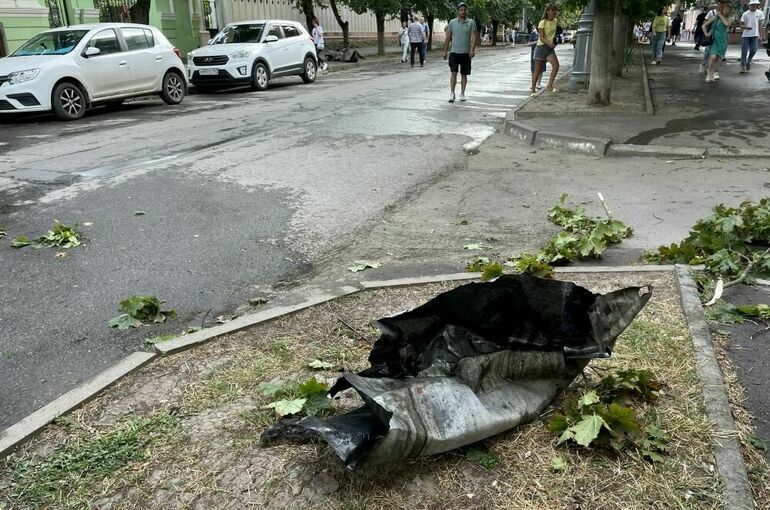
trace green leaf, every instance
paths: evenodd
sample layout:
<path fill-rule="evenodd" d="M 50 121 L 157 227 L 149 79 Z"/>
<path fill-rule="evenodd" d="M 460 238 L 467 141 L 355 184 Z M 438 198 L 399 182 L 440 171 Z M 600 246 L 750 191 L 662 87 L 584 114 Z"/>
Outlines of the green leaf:
<path fill-rule="evenodd" d="M 471 448 L 466 453 L 466 460 L 479 464 L 488 469 L 492 469 L 500 463 L 500 459 L 498 455 Z"/>
<path fill-rule="evenodd" d="M 4 226 L 0 226 L 0 239 L 6 237 L 7 233 L 6 229 Z"/>
<path fill-rule="evenodd" d="M 568 429 L 573 435 L 572 439 L 578 444 L 585 447 L 589 446 L 598 436 L 603 426 L 610 430 L 611 430 L 600 416 L 596 415 L 587 415 L 589 416 L 584 416 L 582 420 Z"/>
<path fill-rule="evenodd" d="M 559 433 L 564 433 L 569 427 L 570 423 L 567 417 L 561 414 L 556 414 L 553 418 L 549 423 L 549 428 L 552 432 Z"/>
<path fill-rule="evenodd" d="M 326 370 L 331 369 L 335 366 L 331 363 L 325 362 L 318 359 L 315 359 L 308 363 L 308 367 L 313 369 L 320 370 Z"/>
<path fill-rule="evenodd" d="M 485 266 L 490 263 L 490 259 L 487 257 L 479 257 L 471 262 L 467 264 L 465 268 L 466 272 L 482 272 Z"/>
<path fill-rule="evenodd" d="M 363 260 L 361 261 L 354 261 L 352 266 L 347 269 L 352 272 L 359 272 L 371 268 L 377 268 L 382 265 L 378 262 L 370 261 Z"/>
<path fill-rule="evenodd" d="M 297 414 L 301 412 L 308 399 L 303 398 L 297 398 L 299 399 L 285 400 L 281 400 L 272 403 L 265 407 L 276 409 L 275 410 L 277 416 L 282 417 L 289 415 Z"/>
<path fill-rule="evenodd" d="M 551 468 L 555 471 L 566 471 L 568 467 L 567 463 L 566 462 L 563 458 L 559 457 L 555 457 L 552 459 Z"/>
<path fill-rule="evenodd" d="M 632 408 L 622 406 L 612 401 L 607 408 L 600 411 L 601 416 L 608 428 L 617 434 L 636 435 L 640 434 L 640 424 L 635 412 Z"/>
<path fill-rule="evenodd" d="M 298 386 L 298 390 L 301 395 L 305 397 L 310 397 L 314 395 L 321 395 L 325 396 L 328 391 L 328 389 L 326 385 L 318 381 L 313 377 Z"/>
<path fill-rule="evenodd" d="M 591 390 L 578 399 L 578 407 L 580 408 L 587 407 L 600 402 L 600 398 L 595 390 Z"/>
<path fill-rule="evenodd" d="M 258 387 L 258 389 L 262 395 L 271 397 L 279 394 L 283 392 L 287 389 L 284 385 L 276 383 L 270 382 L 261 382 Z"/>
<path fill-rule="evenodd" d="M 467 244 L 462 247 L 466 250 L 481 250 L 485 248 L 485 245 L 478 243 L 470 243 L 472 244 Z"/>
<path fill-rule="evenodd" d="M 315 393 L 307 397 L 307 400 L 304 405 L 304 411 L 309 416 L 314 416 L 326 414 L 331 408 L 331 400 L 324 394 Z"/>
<path fill-rule="evenodd" d="M 125 330 L 133 327 L 135 328 L 141 326 L 141 321 L 138 320 L 132 317 L 127 314 L 122 314 L 122 315 L 112 318 L 108 323 L 110 327 L 116 328 L 120 330 Z"/>
<path fill-rule="evenodd" d="M 494 262 L 484 266 L 482 273 L 481 280 L 484 281 L 488 281 L 498 277 L 503 274 L 503 270 L 502 265 L 498 262 Z"/>
<path fill-rule="evenodd" d="M 19 248 L 30 245 L 31 243 L 30 239 L 27 236 L 21 235 L 12 240 L 11 247 L 15 248 Z"/>

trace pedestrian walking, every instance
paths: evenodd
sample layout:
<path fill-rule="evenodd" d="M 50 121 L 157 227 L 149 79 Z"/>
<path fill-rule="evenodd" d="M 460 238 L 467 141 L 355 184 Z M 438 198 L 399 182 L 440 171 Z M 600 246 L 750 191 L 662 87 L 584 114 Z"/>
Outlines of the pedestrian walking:
<path fill-rule="evenodd" d="M 428 43 L 430 36 L 430 29 L 424 17 L 421 17 L 420 20 L 421 25 L 422 25 L 425 37 L 422 47 L 422 56 L 424 62 L 427 58 L 427 49 Z"/>
<path fill-rule="evenodd" d="M 731 22 L 730 15 L 733 7 L 730 4 L 725 2 L 720 4 L 717 11 L 717 15 L 713 17 L 704 23 L 704 35 L 707 37 L 712 35 L 713 41 L 709 49 L 709 63 L 707 75 L 705 82 L 712 83 L 717 79 L 715 75 L 718 71 L 720 64 L 726 53 L 728 42 L 728 32 Z"/>
<path fill-rule="evenodd" d="M 476 36 L 476 26 L 475 21 L 467 17 L 467 5 L 464 1 L 457 5 L 457 17 L 449 21 L 445 29 L 445 40 L 443 52 L 443 59 L 448 61 L 450 72 L 450 103 L 455 102 L 455 93 L 458 70 L 461 76 L 461 88 L 460 101 L 466 101 L 467 78 L 471 73 L 471 66 L 472 60 L 475 56 Z"/>
<path fill-rule="evenodd" d="M 712 3 L 707 7 L 703 5 L 702 11 L 696 18 L 695 25 L 694 38 L 695 44 L 694 49 L 698 51 L 703 44 L 704 40 L 704 35 L 703 26 L 711 10 L 716 8 L 716 4 Z"/>
<path fill-rule="evenodd" d="M 676 45 L 676 42 L 680 40 L 681 28 L 683 20 L 680 14 L 678 12 L 671 23 L 671 32 L 670 30 L 671 38 L 671 45 L 674 46 Z"/>
<path fill-rule="evenodd" d="M 536 27 L 533 25 L 529 36 L 528 45 L 531 49 L 531 57 L 530 62 L 531 66 L 531 75 L 534 76 L 535 74 L 535 52 L 538 40 L 539 40 L 539 33 Z M 543 71 L 538 78 L 536 86 L 536 90 L 540 90 L 542 87 L 541 80 L 542 82 L 542 77 L 545 73 L 546 69 L 546 63 L 543 63 Z"/>
<path fill-rule="evenodd" d="M 657 16 L 653 19 L 652 26 L 652 31 L 653 35 L 652 39 L 653 49 L 653 63 L 657 65 L 661 63 L 663 57 L 663 53 L 666 40 L 670 38 L 671 19 L 666 14 L 666 8 L 662 7 L 659 11 Z"/>
<path fill-rule="evenodd" d="M 752 60 L 757 51 L 757 44 L 760 39 L 764 40 L 765 34 L 764 21 L 765 19 L 763 11 L 759 10 L 760 0 L 749 0 L 749 10 L 745 11 L 741 16 L 740 25 L 743 30 L 742 35 L 741 58 L 741 73 L 750 72 Z"/>
<path fill-rule="evenodd" d="M 558 91 L 554 88 L 554 84 L 559 68 L 559 62 L 555 52 L 556 41 L 555 41 L 558 24 L 556 17 L 558 13 L 558 9 L 556 5 L 551 3 L 546 5 L 543 16 L 538 25 L 538 33 L 539 35 L 535 50 L 535 71 L 532 77 L 531 91 L 531 95 L 535 95 L 537 84 L 543 75 L 546 62 L 551 64 L 551 72 L 547 88 L 549 92 L 554 93 Z"/>
<path fill-rule="evenodd" d="M 312 21 L 313 27 L 311 35 L 316 49 L 316 54 L 318 63 L 322 70 L 325 71 L 328 69 L 328 64 L 324 61 L 322 57 L 322 53 L 324 48 L 323 30 L 318 19 L 313 16 Z"/>
<path fill-rule="evenodd" d="M 415 51 L 418 52 L 420 60 L 420 65 L 424 67 L 424 57 L 422 51 L 422 45 L 426 38 L 423 28 L 419 21 L 418 17 L 414 15 L 413 21 L 408 30 L 411 49 L 411 56 L 410 61 L 413 68 L 415 64 Z"/>
<path fill-rule="evenodd" d="M 706 23 L 718 15 L 718 5 L 715 1 L 709 5 L 709 9 L 704 16 L 704 22 L 702 28 L 702 32 L 700 45 L 705 47 L 704 55 L 700 67 L 700 72 L 707 75 L 710 59 L 710 46 L 713 40 L 712 36 L 706 37 L 705 27 Z M 715 72 L 715 80 L 719 80 L 719 74 Z"/>
<path fill-rule="evenodd" d="M 408 25 L 407 21 L 402 21 L 402 27 L 399 33 L 399 44 L 402 49 L 401 60 L 402 63 L 406 63 L 410 46 Z"/>

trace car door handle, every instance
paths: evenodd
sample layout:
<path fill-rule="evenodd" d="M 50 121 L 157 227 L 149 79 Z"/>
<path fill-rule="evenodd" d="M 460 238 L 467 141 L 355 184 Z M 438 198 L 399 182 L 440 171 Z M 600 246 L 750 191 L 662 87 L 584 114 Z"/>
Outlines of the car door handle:
<path fill-rule="evenodd" d="M 124 60 L 119 62 L 119 66 L 125 66 L 127 65 L 127 61 Z"/>
<path fill-rule="evenodd" d="M 155 58 L 155 61 L 159 61 L 163 60 L 163 57 L 161 56 L 159 56 Z"/>

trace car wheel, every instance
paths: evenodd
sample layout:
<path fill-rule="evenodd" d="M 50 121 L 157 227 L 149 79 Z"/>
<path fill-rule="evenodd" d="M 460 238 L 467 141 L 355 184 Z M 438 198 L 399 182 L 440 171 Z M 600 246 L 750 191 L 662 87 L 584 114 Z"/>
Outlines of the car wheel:
<path fill-rule="evenodd" d="M 301 76 L 302 80 L 306 83 L 312 83 L 315 81 L 317 73 L 317 66 L 315 62 L 311 57 L 307 57 L 304 62 L 303 70 L 304 70 Z"/>
<path fill-rule="evenodd" d="M 268 87 L 269 79 L 269 72 L 265 64 L 261 62 L 258 62 L 254 64 L 252 72 L 252 88 L 259 91 L 265 91 Z"/>
<path fill-rule="evenodd" d="M 164 102 L 170 105 L 180 104 L 184 98 L 186 90 L 186 86 L 184 80 L 177 72 L 170 71 L 163 77 L 162 88 L 160 95 Z"/>
<path fill-rule="evenodd" d="M 81 89 L 76 84 L 69 82 L 64 82 L 57 85 L 52 92 L 52 105 L 53 111 L 58 119 L 68 121 L 77 120 L 83 117 L 85 113 L 87 104 L 85 95 Z"/>

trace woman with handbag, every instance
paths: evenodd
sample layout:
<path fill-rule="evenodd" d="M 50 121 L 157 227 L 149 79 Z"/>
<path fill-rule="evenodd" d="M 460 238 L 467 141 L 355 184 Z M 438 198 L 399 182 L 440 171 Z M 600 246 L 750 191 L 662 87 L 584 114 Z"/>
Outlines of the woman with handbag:
<path fill-rule="evenodd" d="M 728 44 L 728 32 L 731 22 L 730 16 L 732 9 L 731 3 L 723 2 L 718 7 L 717 15 L 708 20 L 704 25 L 704 33 L 706 37 L 712 37 L 713 41 L 709 48 L 709 63 L 705 83 L 712 83 L 717 79 L 716 75 L 722 60 L 725 56 Z"/>

